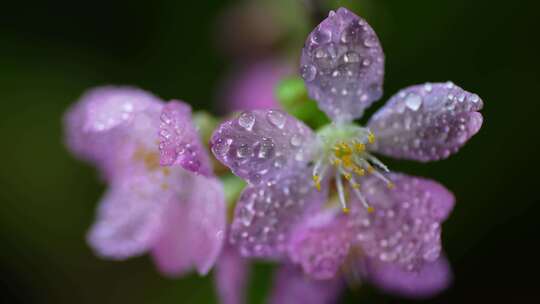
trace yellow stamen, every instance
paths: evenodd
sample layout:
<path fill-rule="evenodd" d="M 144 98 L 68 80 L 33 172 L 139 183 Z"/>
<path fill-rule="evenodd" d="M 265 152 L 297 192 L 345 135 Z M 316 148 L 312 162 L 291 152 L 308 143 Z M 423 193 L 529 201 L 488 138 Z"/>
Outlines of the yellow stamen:
<path fill-rule="evenodd" d="M 368 213 L 372 213 L 376 210 L 371 206 L 369 206 L 367 209 Z"/>
<path fill-rule="evenodd" d="M 350 209 L 346 207 L 345 207 L 343 208 L 342 209 L 343 213 L 348 214 L 350 211 Z"/>
<path fill-rule="evenodd" d="M 387 185 L 388 189 L 394 189 L 395 188 L 395 184 L 391 182 L 390 181 Z"/>
<path fill-rule="evenodd" d="M 351 155 L 346 155 L 341 158 L 343 162 L 343 165 L 346 167 L 344 168 L 349 168 L 353 166 L 353 161 L 351 157 Z"/>
<path fill-rule="evenodd" d="M 371 174 L 376 171 L 375 170 L 371 165 L 368 165 L 367 168 L 367 172 Z"/>
<path fill-rule="evenodd" d="M 313 179 L 315 186 L 319 192 L 320 191 L 321 191 L 320 179 L 319 175 L 313 175 Z"/>
<path fill-rule="evenodd" d="M 365 170 L 357 166 L 353 168 L 354 173 L 358 175 L 359 176 L 364 176 L 365 174 Z"/>
<path fill-rule="evenodd" d="M 370 144 L 373 144 L 375 142 L 375 138 L 374 134 L 370 132 L 368 136 L 368 140 Z"/>
<path fill-rule="evenodd" d="M 162 171 L 164 176 L 169 176 L 170 174 L 170 169 L 168 168 L 163 168 Z"/>
<path fill-rule="evenodd" d="M 353 183 L 352 186 L 353 189 L 360 189 L 360 185 L 356 183 Z"/>
<path fill-rule="evenodd" d="M 360 143 L 356 143 L 358 144 L 355 144 L 355 148 L 357 152 L 364 152 L 365 150 L 365 145 Z"/>
<path fill-rule="evenodd" d="M 349 181 L 350 179 L 351 181 L 352 175 L 350 173 L 346 173 L 343 175 L 345 179 Z"/>

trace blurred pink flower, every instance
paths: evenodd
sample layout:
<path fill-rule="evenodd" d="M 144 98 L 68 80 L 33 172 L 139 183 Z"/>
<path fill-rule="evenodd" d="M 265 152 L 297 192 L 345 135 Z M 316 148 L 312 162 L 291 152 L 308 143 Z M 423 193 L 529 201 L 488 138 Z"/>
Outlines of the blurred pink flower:
<path fill-rule="evenodd" d="M 292 72 L 292 67 L 286 63 L 275 59 L 268 59 L 255 62 L 245 63 L 234 70 L 225 81 L 220 92 L 220 109 L 225 112 L 230 112 L 242 110 L 263 109 L 277 108 L 279 105 L 276 95 L 276 87 L 280 80 Z"/>
<path fill-rule="evenodd" d="M 168 275 L 180 275 L 194 268 L 201 274 L 206 274 L 214 264 L 222 248 L 225 225 L 225 206 L 222 185 L 212 172 L 209 156 L 203 147 L 191 118 L 191 108 L 180 100 L 165 103 L 153 95 L 140 89 L 124 87 L 101 87 L 88 91 L 65 115 L 65 129 L 68 147 L 78 157 L 96 166 L 102 174 L 109 186 L 99 206 L 96 221 L 88 233 L 88 242 L 98 255 L 110 259 L 120 260 L 150 252 L 161 272 Z"/>

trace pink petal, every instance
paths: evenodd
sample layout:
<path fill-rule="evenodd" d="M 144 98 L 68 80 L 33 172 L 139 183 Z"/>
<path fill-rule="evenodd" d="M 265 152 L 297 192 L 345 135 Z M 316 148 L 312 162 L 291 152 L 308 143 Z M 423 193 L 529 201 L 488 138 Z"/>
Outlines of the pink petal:
<path fill-rule="evenodd" d="M 166 193 L 162 193 L 162 189 L 151 180 L 150 176 L 144 175 L 136 175 L 129 178 L 119 179 L 112 184 L 102 200 L 99 207 L 96 221 L 93 225 L 88 235 L 88 241 L 97 254 L 107 258 L 122 259 L 141 254 L 151 247 L 161 232 L 163 226 L 162 217 L 165 213 L 168 201 L 171 197 Z"/>
<path fill-rule="evenodd" d="M 426 162 L 446 158 L 457 151 L 475 134 L 479 131 L 483 120 L 482 115 L 478 112 L 483 106 L 482 100 L 475 94 L 465 91 L 452 83 L 448 82 L 412 86 L 404 89 L 394 96 L 373 116 L 368 125 L 377 138 L 373 150 L 379 153 L 398 158 L 417 160 Z"/>
<path fill-rule="evenodd" d="M 306 169 L 280 178 L 277 182 L 270 182 L 260 185 L 247 187 L 243 192 L 236 206 L 234 219 L 231 228 L 231 240 L 237 247 L 243 256 L 253 257 L 280 258 L 285 252 L 290 232 L 293 227 L 309 210 L 319 208 L 326 198 L 326 192 L 317 192 L 310 182 L 311 176 Z M 325 184 L 322 190 L 326 190 Z"/>
<path fill-rule="evenodd" d="M 159 113 L 162 103 L 157 97 L 145 91 L 136 88 L 124 87 L 99 87 L 89 91 L 82 96 L 78 102 L 69 109 L 64 118 L 67 145 L 75 155 L 96 165 L 108 176 L 116 174 L 121 163 L 126 163 L 126 154 L 132 154 L 136 143 L 142 144 L 155 145 Z"/>
<path fill-rule="evenodd" d="M 384 291 L 406 297 L 420 299 L 431 297 L 446 289 L 452 283 L 452 275 L 449 263 L 445 257 L 441 256 L 438 260 L 423 264 L 421 268 L 416 271 L 407 271 L 392 263 L 385 263 L 377 261 L 371 261 L 367 263 L 368 280 Z"/>
<path fill-rule="evenodd" d="M 302 52 L 300 72 L 305 81 L 308 90 L 309 96 L 317 101 L 321 110 L 334 120 L 349 121 L 362 116 L 364 110 L 381 97 L 384 71 L 384 55 L 377 35 L 367 22 L 345 8 L 340 8 L 335 12 L 330 12 L 329 16 L 319 24 L 307 38 Z"/>
<path fill-rule="evenodd" d="M 211 140 L 212 150 L 217 159 L 232 170 L 236 175 L 247 180 L 252 184 L 256 184 L 276 178 L 285 173 L 305 165 L 310 159 L 310 155 L 313 151 L 315 136 L 307 126 L 293 117 L 279 110 L 255 110 L 241 113 L 238 117 L 222 124 L 214 133 Z"/>
<path fill-rule="evenodd" d="M 211 173 L 211 163 L 206 151 L 201 143 L 197 130 L 191 118 L 191 110 L 190 106 L 180 101 L 171 101 L 163 107 L 160 118 L 161 120 L 159 136 L 160 140 L 159 151 L 160 149 L 160 164 L 163 166 L 170 166 L 174 164 L 178 164 L 187 170 L 209 176 Z"/>
<path fill-rule="evenodd" d="M 349 252 L 353 235 L 346 225 L 343 215 L 336 214 L 335 210 L 327 210 L 313 216 L 307 217 L 305 221 L 294 229 L 288 250 L 289 256 L 292 262 L 300 264 L 306 274 L 315 279 L 328 279 L 335 278 L 338 274 L 338 272 Z"/>
<path fill-rule="evenodd" d="M 315 280 L 304 275 L 301 270 L 290 265 L 280 268 L 275 276 L 273 289 L 270 300 L 270 304 L 297 304 L 301 303 L 318 304 L 326 304 L 337 303 L 340 295 L 343 290 L 343 284 L 339 279 L 327 280 Z"/>
<path fill-rule="evenodd" d="M 237 304 L 246 303 L 245 298 L 247 293 L 247 289 L 249 272 L 249 264 L 247 259 L 241 257 L 234 247 L 226 245 L 216 264 L 215 276 L 215 280 L 218 293 L 220 299 L 220 303 L 225 304 Z"/>
<path fill-rule="evenodd" d="M 206 275 L 216 261 L 222 248 L 225 228 L 225 204 L 223 190 L 221 184 L 217 179 L 191 174 L 191 179 L 185 181 L 180 187 L 187 192 L 180 195 L 183 199 L 173 200 L 169 206 L 165 220 L 165 229 L 153 249 L 152 253 L 155 261 L 161 272 L 168 275 L 175 276 L 180 275 L 194 267 L 202 275 Z"/>
<path fill-rule="evenodd" d="M 436 182 L 422 178 L 408 176 L 401 174 L 390 174 L 389 177 L 395 185 L 395 189 L 388 189 L 385 183 L 374 177 L 366 179 L 362 186 L 363 191 L 369 204 L 376 210 L 371 214 L 357 201 L 351 209 L 351 225 L 356 228 L 356 241 L 367 256 L 382 261 L 396 264 L 406 270 L 418 269 L 426 262 L 431 262 L 439 258 L 441 250 L 441 224 L 448 216 L 454 206 L 454 196 L 445 188 Z"/>

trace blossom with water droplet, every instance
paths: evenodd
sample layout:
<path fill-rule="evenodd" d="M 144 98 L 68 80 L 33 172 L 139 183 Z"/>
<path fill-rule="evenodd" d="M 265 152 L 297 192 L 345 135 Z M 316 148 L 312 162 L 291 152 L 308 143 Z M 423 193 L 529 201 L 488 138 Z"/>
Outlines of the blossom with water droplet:
<path fill-rule="evenodd" d="M 280 111 L 252 111 L 256 122 L 251 131 L 237 127 L 238 118 L 225 122 L 215 131 L 211 141 L 216 158 L 249 183 L 237 203 L 229 239 L 244 257 L 286 258 L 314 279 L 334 279 L 355 250 L 362 252 L 363 258 L 356 258 L 357 263 L 364 264 L 362 276 L 386 289 L 410 296 L 432 294 L 448 285 L 449 269 L 442 267 L 441 224 L 450 214 L 454 203 L 453 195 L 441 185 L 433 181 L 391 172 L 374 154 L 379 153 L 390 156 L 425 161 L 443 159 L 456 152 L 479 130 L 482 123 L 482 99 L 452 83 L 428 83 L 407 88 L 397 94 L 373 116 L 366 127 L 353 123 L 353 119 L 359 118 L 365 109 L 381 97 L 384 71 L 384 54 L 375 32 L 364 20 L 341 7 L 318 25 L 308 37 L 302 52 L 300 70 L 309 94 L 334 122 L 315 133 L 294 118 Z M 245 145 L 255 147 L 265 138 L 273 140 L 272 157 L 263 161 L 254 154 L 245 162 L 230 151 Z M 435 272 L 441 275 L 432 285 L 426 282 L 430 278 L 421 275 Z M 231 150 L 216 149 L 227 139 L 231 139 Z M 396 278 L 385 276 L 389 268 Z"/>

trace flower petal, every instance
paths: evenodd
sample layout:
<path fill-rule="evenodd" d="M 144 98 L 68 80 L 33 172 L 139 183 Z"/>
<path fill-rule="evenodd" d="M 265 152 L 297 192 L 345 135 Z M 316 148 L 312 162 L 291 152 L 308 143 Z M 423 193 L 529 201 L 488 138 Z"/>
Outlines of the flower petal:
<path fill-rule="evenodd" d="M 75 155 L 96 165 L 107 175 L 111 175 L 115 170 L 110 167 L 117 167 L 121 157 L 125 158 L 124 154 L 133 152 L 134 147 L 126 147 L 132 146 L 138 142 L 144 145 L 155 145 L 157 125 L 157 121 L 162 103 L 157 97 L 145 91 L 136 88 L 107 86 L 93 89 L 84 94 L 77 103 L 70 108 L 64 118 L 67 145 Z"/>
<path fill-rule="evenodd" d="M 231 228 L 230 241 L 236 245 L 242 256 L 255 257 L 277 258 L 282 257 L 285 252 L 290 232 L 294 224 L 298 222 L 303 215 L 313 209 L 318 209 L 326 197 L 325 191 L 317 192 L 310 182 L 310 174 L 306 169 L 293 174 L 281 177 L 277 182 L 273 181 L 257 186 L 248 186 L 242 193 L 236 206 L 234 219 Z M 322 190 L 326 190 L 326 184 Z"/>
<path fill-rule="evenodd" d="M 385 263 L 378 261 L 369 261 L 367 264 L 368 280 L 385 291 L 406 297 L 419 299 L 431 297 L 442 291 L 448 287 L 452 280 L 452 275 L 449 263 L 445 257 L 441 256 L 438 260 L 423 264 L 421 268 L 416 271 L 408 271 L 404 270 L 398 266 L 391 263 Z"/>
<path fill-rule="evenodd" d="M 214 133 L 211 140 L 212 151 L 218 160 L 231 169 L 235 174 L 253 184 L 258 184 L 273 178 L 277 178 L 283 174 L 305 165 L 310 158 L 315 140 L 315 135 L 306 125 L 293 117 L 279 110 L 256 110 L 241 113 L 238 117 L 222 124 Z"/>
<path fill-rule="evenodd" d="M 241 257 L 234 247 L 226 245 L 216 264 L 215 281 L 221 304 L 237 304 L 246 303 L 245 299 L 249 273 L 249 264 L 247 259 Z"/>
<path fill-rule="evenodd" d="M 384 55 L 377 35 L 367 22 L 345 8 L 340 8 L 335 12 L 331 11 L 328 17 L 319 24 L 307 38 L 302 52 L 300 72 L 305 81 L 308 90 L 309 96 L 317 101 L 321 110 L 334 120 L 350 121 L 361 116 L 366 108 L 382 96 L 382 90 L 384 70 Z"/>
<path fill-rule="evenodd" d="M 164 231 L 154 247 L 152 253 L 160 271 L 169 275 L 181 275 L 194 265 L 200 274 L 205 276 L 214 264 L 221 251 L 223 243 L 225 226 L 225 205 L 223 189 L 218 179 L 190 174 L 190 178 L 184 181 L 181 186 L 186 193 L 181 194 L 181 200 L 176 199 L 172 201 L 167 210 Z"/>
<path fill-rule="evenodd" d="M 159 151 L 160 149 L 160 164 L 163 166 L 170 166 L 174 164 L 179 164 L 186 170 L 202 174 L 208 176 L 211 174 L 211 163 L 206 151 L 202 145 L 196 128 L 191 118 L 191 107 L 182 101 L 171 101 L 163 107 L 160 118 L 161 120 L 159 136 L 160 140 Z"/>
<path fill-rule="evenodd" d="M 367 178 L 362 185 L 367 200 L 376 210 L 370 214 L 358 201 L 351 209 L 351 226 L 356 227 L 356 240 L 366 255 L 384 262 L 390 262 L 398 265 L 407 270 L 414 270 L 420 268 L 424 262 L 431 262 L 439 258 L 441 250 L 441 224 L 448 216 L 454 206 L 454 197 L 448 190 L 441 185 L 431 180 L 399 174 L 390 174 L 389 177 L 395 185 L 394 189 L 387 189 L 387 185 L 375 177 Z"/>
<path fill-rule="evenodd" d="M 336 214 L 335 210 L 326 210 L 312 217 L 308 217 L 306 221 L 295 228 L 292 235 L 288 250 L 289 256 L 292 262 L 301 264 L 304 272 L 314 279 L 328 279 L 335 278 L 349 251 L 352 239 L 352 234 L 350 229 L 346 226 L 346 222 L 343 215 Z"/>
<path fill-rule="evenodd" d="M 450 82 L 410 86 L 402 90 L 391 98 L 386 105 L 377 112 L 371 119 L 368 126 L 377 138 L 372 150 L 386 155 L 399 158 L 417 160 L 426 162 L 446 158 L 457 151 L 475 134 L 479 131 L 483 120 L 482 115 L 478 112 L 483 106 L 482 100 L 475 94 L 466 91 Z"/>
<path fill-rule="evenodd" d="M 158 185 L 151 180 L 150 176 L 139 175 L 129 178 L 117 179 L 106 193 L 99 206 L 97 218 L 88 235 L 88 241 L 97 254 L 107 258 L 122 259 L 141 254 L 151 247 L 159 235 L 163 226 L 161 219 L 165 212 L 169 195 L 162 193 Z"/>
<path fill-rule="evenodd" d="M 326 304 L 337 303 L 344 286 L 342 282 L 338 279 L 328 280 L 315 280 L 304 275 L 301 270 L 291 265 L 287 265 L 280 268 L 274 278 L 274 285 L 270 301 L 271 304 L 296 304 L 300 303 L 321 304 Z"/>

